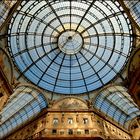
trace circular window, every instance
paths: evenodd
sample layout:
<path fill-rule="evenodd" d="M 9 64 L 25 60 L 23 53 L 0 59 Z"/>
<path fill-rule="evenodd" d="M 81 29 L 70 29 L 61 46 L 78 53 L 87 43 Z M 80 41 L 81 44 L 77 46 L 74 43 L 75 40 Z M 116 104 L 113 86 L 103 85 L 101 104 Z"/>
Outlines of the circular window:
<path fill-rule="evenodd" d="M 79 51 L 80 51 L 81 48 L 83 44 L 83 40 L 81 35 L 80 37 L 80 34 L 75 32 L 76 31 L 67 31 L 63 33 L 62 33 L 59 38 L 58 41 L 58 45 L 61 51 L 62 51 L 67 54 L 75 54 Z"/>
<path fill-rule="evenodd" d="M 53 1 L 23 1 L 16 12 L 13 16 L 9 26 L 8 35 L 9 33 L 8 40 L 9 50 L 14 62 L 21 73 L 18 78 L 24 76 L 34 84 L 46 90 L 57 93 L 66 94 L 77 94 L 89 92 L 99 88 L 111 81 L 122 69 L 126 63 L 131 50 L 133 38 L 131 37 L 132 33 L 132 28 L 128 18 L 117 1 L 79 0 L 64 0 L 57 0 Z"/>

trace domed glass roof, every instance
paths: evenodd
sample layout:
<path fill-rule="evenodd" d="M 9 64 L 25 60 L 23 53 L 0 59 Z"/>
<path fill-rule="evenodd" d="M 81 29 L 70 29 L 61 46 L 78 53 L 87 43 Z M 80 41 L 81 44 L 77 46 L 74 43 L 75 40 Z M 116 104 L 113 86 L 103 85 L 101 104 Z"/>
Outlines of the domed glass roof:
<path fill-rule="evenodd" d="M 132 33 L 132 28 L 128 18 L 117 1 L 78 0 L 64 0 L 48 0 L 46 1 L 23 1 L 16 12 L 13 16 L 9 26 L 8 34 L 11 34 L 8 38 L 8 44 L 11 56 L 12 56 L 13 60 L 21 73 L 18 78 L 24 76 L 33 83 L 38 86 L 49 91 L 64 94 L 78 94 L 92 91 L 103 86 L 113 79 L 122 69 L 126 62 L 131 50 L 133 38 L 131 37 Z"/>

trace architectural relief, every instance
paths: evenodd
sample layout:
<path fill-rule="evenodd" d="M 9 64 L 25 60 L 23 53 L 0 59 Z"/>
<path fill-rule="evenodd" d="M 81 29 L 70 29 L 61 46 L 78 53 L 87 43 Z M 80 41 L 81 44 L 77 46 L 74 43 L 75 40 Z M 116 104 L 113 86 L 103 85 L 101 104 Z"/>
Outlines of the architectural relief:
<path fill-rule="evenodd" d="M 140 45 L 134 52 L 129 63 L 128 75 L 129 83 L 129 91 L 132 97 L 136 103 L 140 106 L 140 47 L 139 49 Z"/>
<path fill-rule="evenodd" d="M 80 110 L 84 110 L 85 108 L 85 110 L 89 108 L 88 107 L 86 103 L 78 99 L 76 99 L 69 97 L 71 98 L 64 98 L 64 99 L 59 101 L 59 102 L 54 103 L 53 108 L 52 106 L 53 109 L 68 110 L 76 110 L 76 109 Z"/>
<path fill-rule="evenodd" d="M 11 61 L 8 55 L 5 50 L 0 47 L 0 69 L 4 71 L 3 72 L 5 75 L 10 85 L 12 83 L 13 79 L 13 70 Z"/>

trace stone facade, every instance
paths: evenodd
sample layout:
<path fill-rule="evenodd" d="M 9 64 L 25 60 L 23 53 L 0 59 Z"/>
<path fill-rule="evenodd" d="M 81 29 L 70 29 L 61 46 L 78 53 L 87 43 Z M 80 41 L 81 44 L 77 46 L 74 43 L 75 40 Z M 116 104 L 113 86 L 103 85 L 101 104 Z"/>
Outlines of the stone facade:
<path fill-rule="evenodd" d="M 13 77 L 12 76 L 13 74 L 11 64 L 9 61 L 8 55 L 6 53 L 1 47 L 0 50 L 0 111 L 6 102 L 8 98 L 12 93 L 13 92 L 12 85 L 12 81 Z"/>
<path fill-rule="evenodd" d="M 104 120 L 103 117 L 98 114 L 94 113 L 94 111 L 88 108 L 87 104 L 83 101 L 79 99 L 73 98 L 65 98 L 65 99 L 58 101 L 54 102 L 52 106 L 44 111 L 44 113 L 40 115 L 41 116 L 37 118 L 33 121 L 17 131 L 13 134 L 8 137 L 8 139 L 26 139 L 47 138 L 51 138 L 49 139 L 56 138 L 94 138 L 109 139 L 107 138 L 114 139 L 131 139 L 131 135 L 127 132 L 118 126 L 117 126 L 113 124 L 108 120 Z"/>

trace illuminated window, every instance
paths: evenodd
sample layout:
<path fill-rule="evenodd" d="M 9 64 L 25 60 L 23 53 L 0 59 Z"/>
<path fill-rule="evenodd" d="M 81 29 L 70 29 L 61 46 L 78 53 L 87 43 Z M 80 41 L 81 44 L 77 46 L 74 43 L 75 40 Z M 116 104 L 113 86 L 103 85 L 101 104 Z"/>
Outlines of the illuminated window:
<path fill-rule="evenodd" d="M 81 133 L 81 131 L 77 131 L 77 134 L 80 135 Z"/>
<path fill-rule="evenodd" d="M 72 124 L 73 122 L 73 118 L 68 118 L 68 124 Z"/>
<path fill-rule="evenodd" d="M 85 129 L 85 134 L 89 134 L 89 130 L 87 129 Z"/>
<path fill-rule="evenodd" d="M 88 123 L 88 118 L 83 118 L 83 123 L 86 124 Z"/>
<path fill-rule="evenodd" d="M 69 135 L 73 135 L 73 130 L 72 129 L 68 129 L 68 133 Z"/>
<path fill-rule="evenodd" d="M 57 134 L 57 130 L 55 129 L 53 129 L 52 132 L 52 134 Z"/>

